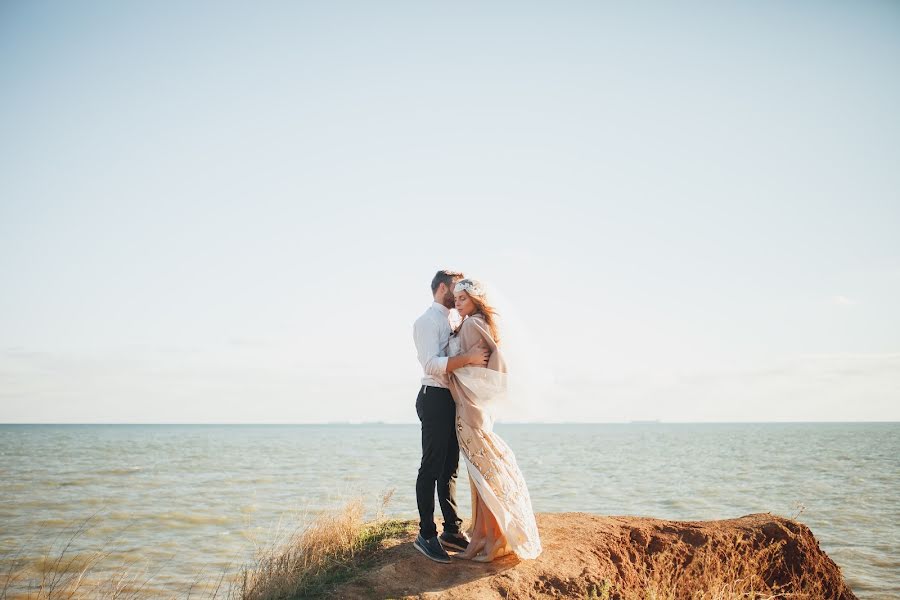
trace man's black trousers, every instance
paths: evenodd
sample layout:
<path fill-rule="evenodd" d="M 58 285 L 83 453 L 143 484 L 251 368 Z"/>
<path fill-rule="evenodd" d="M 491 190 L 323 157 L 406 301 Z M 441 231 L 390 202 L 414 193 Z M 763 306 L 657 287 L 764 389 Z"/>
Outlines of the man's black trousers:
<path fill-rule="evenodd" d="M 462 522 L 458 515 L 458 510 L 455 498 L 455 491 L 459 459 L 459 447 L 455 428 L 456 414 L 455 404 L 448 388 L 421 386 L 416 402 L 416 410 L 421 423 L 422 457 L 416 484 L 416 493 L 420 522 L 420 533 L 426 539 L 438 535 L 434 520 L 434 502 L 435 488 L 444 520 L 442 529 L 449 533 L 458 533 Z"/>

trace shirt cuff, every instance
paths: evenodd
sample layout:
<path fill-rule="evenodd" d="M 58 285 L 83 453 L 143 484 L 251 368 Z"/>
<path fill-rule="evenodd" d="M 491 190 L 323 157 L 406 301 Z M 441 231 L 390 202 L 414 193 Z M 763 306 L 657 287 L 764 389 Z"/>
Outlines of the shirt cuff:
<path fill-rule="evenodd" d="M 436 356 L 431 359 L 428 363 L 427 374 L 433 376 L 438 376 L 446 374 L 447 370 L 447 366 L 449 358 Z"/>

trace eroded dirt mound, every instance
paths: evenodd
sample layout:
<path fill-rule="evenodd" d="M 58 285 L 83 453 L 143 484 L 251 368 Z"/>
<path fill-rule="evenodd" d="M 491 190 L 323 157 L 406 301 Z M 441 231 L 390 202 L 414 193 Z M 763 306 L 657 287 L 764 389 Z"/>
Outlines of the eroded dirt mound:
<path fill-rule="evenodd" d="M 412 547 L 414 534 L 388 542 L 376 557 L 373 565 L 327 595 L 334 598 L 441 598 L 467 600 L 493 599 L 598 598 L 629 600 L 655 593 L 657 598 L 690 598 L 700 590 L 719 594 L 719 598 L 757 598 L 745 592 L 759 592 L 761 597 L 771 597 L 773 592 L 794 593 L 783 597 L 850 600 L 856 598 L 844 581 L 839 568 L 821 549 L 811 531 L 802 523 L 767 513 L 717 521 L 671 521 L 631 516 L 601 516 L 582 513 L 538 514 L 537 521 L 544 551 L 537 559 L 522 561 L 511 555 L 486 564 L 455 559 L 450 565 L 431 562 Z"/>

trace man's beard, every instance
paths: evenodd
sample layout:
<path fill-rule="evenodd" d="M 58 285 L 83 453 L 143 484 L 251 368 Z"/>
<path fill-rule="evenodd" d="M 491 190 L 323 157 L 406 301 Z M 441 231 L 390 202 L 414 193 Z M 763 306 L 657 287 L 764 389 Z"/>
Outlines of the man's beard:
<path fill-rule="evenodd" d="M 455 304 L 454 297 L 452 293 L 448 293 L 443 299 L 443 303 L 446 308 L 450 309 L 454 308 Z"/>

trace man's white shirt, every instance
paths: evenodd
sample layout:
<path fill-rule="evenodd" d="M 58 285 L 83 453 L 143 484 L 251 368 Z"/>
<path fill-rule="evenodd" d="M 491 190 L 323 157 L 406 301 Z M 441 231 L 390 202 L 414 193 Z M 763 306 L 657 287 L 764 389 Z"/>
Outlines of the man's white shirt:
<path fill-rule="evenodd" d="M 449 319 L 450 310 L 440 303 L 435 302 L 414 322 L 413 333 L 418 359 L 424 371 L 424 376 L 420 382 L 424 385 L 448 388 L 449 382 L 446 370 L 448 359 L 448 349 L 451 330 Z"/>

